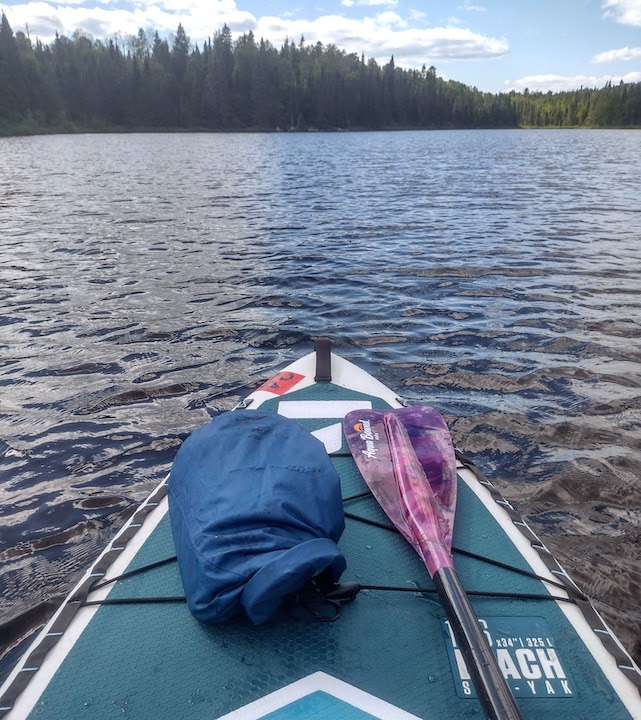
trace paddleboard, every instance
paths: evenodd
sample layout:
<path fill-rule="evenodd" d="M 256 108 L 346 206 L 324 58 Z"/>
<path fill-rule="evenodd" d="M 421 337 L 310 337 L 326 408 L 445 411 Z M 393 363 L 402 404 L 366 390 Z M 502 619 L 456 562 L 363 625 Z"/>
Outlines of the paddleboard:
<path fill-rule="evenodd" d="M 469 669 L 423 562 L 391 523 L 366 486 L 347 445 L 342 421 L 354 411 L 398 408 L 403 405 L 397 394 L 360 368 L 333 353 L 323 341 L 316 351 L 288 365 L 247 397 L 239 407 L 272 411 L 293 419 L 323 443 L 341 480 L 347 526 L 338 544 L 348 562 L 342 579 L 363 587 L 352 601 L 338 606 L 332 623 L 299 612 L 256 627 L 241 617 L 212 627 L 198 623 L 185 606 L 168 515 L 167 478 L 143 503 L 83 577 L 0 688 L 0 718 L 93 719 L 111 718 L 206 720 L 298 720 L 322 717 L 348 720 L 483 717 Z M 453 541 L 454 564 L 494 655 L 524 718 L 641 719 L 641 672 L 581 591 L 520 516 L 467 457 L 457 452 L 457 494 Z"/>

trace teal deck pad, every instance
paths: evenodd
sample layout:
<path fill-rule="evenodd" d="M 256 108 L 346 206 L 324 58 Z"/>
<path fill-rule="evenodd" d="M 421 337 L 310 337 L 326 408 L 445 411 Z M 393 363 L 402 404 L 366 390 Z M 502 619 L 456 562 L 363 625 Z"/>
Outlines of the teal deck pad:
<path fill-rule="evenodd" d="M 365 585 L 405 586 L 413 591 L 362 590 L 353 602 L 342 607 L 340 618 L 333 623 L 283 617 L 260 627 L 240 618 L 212 628 L 199 624 L 184 605 L 170 604 L 103 606 L 66 657 L 54 681 L 47 688 L 29 717 L 51 720 L 112 720 L 128 717 L 143 720 L 171 717 L 183 720 L 214 720 L 320 670 L 424 720 L 480 716 L 479 702 L 466 692 L 460 674 L 453 672 L 453 646 L 445 625 L 446 617 L 435 594 L 419 591 L 434 587 L 420 559 L 398 533 L 348 518 L 340 546 L 349 563 L 343 580 L 356 580 Z M 520 696 L 519 704 L 525 717 L 622 720 L 630 716 L 556 602 L 510 598 L 472 597 L 471 601 L 478 615 L 487 620 L 493 637 L 526 644 L 533 638 L 547 638 L 563 664 L 571 694 L 560 692 Z M 460 479 L 454 545 L 528 570 L 529 568 L 495 519 Z M 546 593 L 540 581 L 455 553 L 455 563 L 463 585 L 469 590 Z M 347 720 L 366 720 L 370 714 L 325 692 L 317 692 L 262 717 L 276 720 L 329 717 Z M 182 588 L 175 563 L 116 582 L 110 597 L 147 597 L 182 594 Z M 174 554 L 168 517 L 163 519 L 130 565 L 138 568 Z M 386 406 L 380 400 L 324 383 L 290 394 L 287 399 L 370 399 L 376 407 Z M 333 459 L 342 480 L 344 498 L 366 488 L 351 458 L 342 451 Z M 346 504 L 348 512 L 385 522 L 386 516 L 370 496 Z M 531 654 L 521 652 L 521 660 L 507 653 L 516 665 L 537 673 Z M 332 421 L 304 421 L 310 430 Z M 263 409 L 277 409 L 278 398 L 262 405 Z"/>

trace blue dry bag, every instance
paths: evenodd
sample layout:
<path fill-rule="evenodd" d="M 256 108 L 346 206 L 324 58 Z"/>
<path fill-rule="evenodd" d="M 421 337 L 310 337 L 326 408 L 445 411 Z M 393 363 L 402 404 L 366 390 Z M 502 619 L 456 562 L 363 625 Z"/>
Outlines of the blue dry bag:
<path fill-rule="evenodd" d="M 172 466 L 169 483 L 169 511 L 180 572 L 190 610 L 196 618 L 205 623 L 219 623 L 243 611 L 257 625 L 274 616 L 285 596 L 302 588 L 313 577 L 325 569 L 333 582 L 337 581 L 347 565 L 336 544 L 344 529 L 344 517 L 339 478 L 328 457 L 323 444 L 292 420 L 261 410 L 240 410 L 223 414 L 194 432 L 181 447 Z"/>

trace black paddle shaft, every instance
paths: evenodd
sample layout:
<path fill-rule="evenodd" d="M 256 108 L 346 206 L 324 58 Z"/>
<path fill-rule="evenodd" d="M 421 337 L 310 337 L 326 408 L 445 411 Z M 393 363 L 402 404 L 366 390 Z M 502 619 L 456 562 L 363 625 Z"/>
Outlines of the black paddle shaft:
<path fill-rule="evenodd" d="M 443 568 L 434 574 L 433 579 L 471 676 L 479 699 L 487 715 L 490 720 L 524 720 L 511 691 L 500 669 L 476 615 L 454 570 L 450 568 Z"/>

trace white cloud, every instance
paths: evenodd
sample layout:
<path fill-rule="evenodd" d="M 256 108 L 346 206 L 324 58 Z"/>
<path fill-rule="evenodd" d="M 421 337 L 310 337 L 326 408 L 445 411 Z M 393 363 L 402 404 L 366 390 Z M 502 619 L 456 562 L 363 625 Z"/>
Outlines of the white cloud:
<path fill-rule="evenodd" d="M 308 43 L 332 43 L 348 52 L 365 53 L 367 57 L 373 57 L 380 61 L 387 61 L 393 54 L 397 64 L 417 67 L 424 63 L 430 64 L 439 59 L 477 59 L 501 56 L 509 51 L 507 40 L 488 37 L 460 28 L 409 28 L 396 13 L 385 12 L 375 17 L 351 19 L 336 15 L 320 17 L 312 21 L 302 20 L 286 20 L 263 17 L 258 20 L 255 34 L 268 38 L 278 46 L 287 38 L 293 39 L 303 35 Z"/>
<path fill-rule="evenodd" d="M 527 88 L 531 91 L 556 92 L 579 89 L 580 87 L 589 88 L 602 88 L 608 81 L 616 85 L 622 80 L 626 83 L 637 82 L 641 81 L 641 72 L 631 72 L 621 76 L 609 75 L 593 76 L 583 75 L 567 76 L 548 74 L 529 76 L 524 77 L 511 84 L 509 89 L 521 91 Z"/>
<path fill-rule="evenodd" d="M 403 20 L 403 18 L 396 13 L 391 11 L 387 11 L 377 16 L 377 22 L 382 25 L 392 26 L 395 25 L 399 27 L 407 27 L 407 22 Z"/>
<path fill-rule="evenodd" d="M 135 9 L 125 10 L 114 7 L 115 0 L 102 0 L 108 6 L 88 8 L 72 5 L 78 0 L 66 0 L 65 4 L 52 4 L 38 0 L 8 7 L 9 20 L 14 30 L 24 29 L 27 23 L 32 36 L 50 42 L 56 31 L 69 37 L 78 27 L 101 39 L 122 35 L 135 34 L 139 28 L 156 28 L 163 37 L 174 32 L 180 22 L 193 42 L 202 43 L 226 22 L 235 36 L 251 29 L 258 38 L 263 37 L 278 47 L 287 39 L 296 41 L 303 35 L 307 43 L 334 44 L 347 52 L 364 53 L 380 62 L 387 62 L 392 54 L 399 66 L 420 67 L 423 63 L 432 64 L 445 59 L 482 59 L 505 55 L 510 50 L 506 40 L 487 36 L 459 27 L 413 27 L 397 13 L 387 10 L 376 15 L 359 18 L 347 18 L 341 15 L 328 15 L 309 20 L 299 18 L 263 16 L 259 18 L 238 9 L 234 0 L 133 0 Z"/>
<path fill-rule="evenodd" d="M 619 23 L 628 25 L 641 26 L 641 0 L 603 0 L 602 5 L 605 17 L 614 20 Z"/>
<path fill-rule="evenodd" d="M 422 20 L 426 18 L 427 18 L 427 13 L 424 12 L 419 10 L 413 9 L 409 9 L 408 14 L 410 19 L 413 20 Z"/>
<path fill-rule="evenodd" d="M 183 12 L 190 13 L 195 12 L 200 14 L 204 11 L 209 11 L 217 15 L 226 15 L 236 13 L 236 3 L 232 0 L 215 0 L 211 2 L 207 0 L 157 0 L 153 4 L 159 6 L 166 11 L 175 12 Z M 139 5 L 149 7 L 149 3 L 137 1 Z"/>
<path fill-rule="evenodd" d="M 29 26 L 30 34 L 46 41 L 52 40 L 56 32 L 70 36 L 78 27 L 97 37 L 113 36 L 116 32 L 133 33 L 141 26 L 149 24 L 149 14 L 143 14 L 140 10 L 128 11 L 96 7 L 89 9 L 70 5 L 54 7 L 44 2 L 31 2 L 26 4 L 12 6 L 6 12 L 14 31 Z"/>
<path fill-rule="evenodd" d="M 358 6 L 381 6 L 394 7 L 398 4 L 398 0 L 342 0 L 342 5 L 347 7 Z"/>
<path fill-rule="evenodd" d="M 468 12 L 486 12 L 487 8 L 479 4 L 472 2 L 472 0 L 466 0 L 460 8 L 461 9 Z"/>
<path fill-rule="evenodd" d="M 623 48 L 602 52 L 593 56 L 590 61 L 592 63 L 623 62 L 625 62 L 641 58 L 641 47 L 630 48 L 626 47 Z"/>
<path fill-rule="evenodd" d="M 22 29 L 28 24 L 31 35 L 45 42 L 51 41 L 56 33 L 69 36 L 79 27 L 102 39 L 121 34 L 135 34 L 139 28 L 152 27 L 164 36 L 175 31 L 179 23 L 182 23 L 187 33 L 194 40 L 204 41 L 225 23 L 233 30 L 239 32 L 255 28 L 257 19 L 248 12 L 237 10 L 234 0 L 155 0 L 151 3 L 137 2 L 135 9 L 129 10 L 107 7 L 80 7 L 73 5 L 77 0 L 67 0 L 66 4 L 53 5 L 40 0 L 6 7 L 6 13 L 14 31 Z M 111 0 L 103 4 L 108 5 Z"/>

